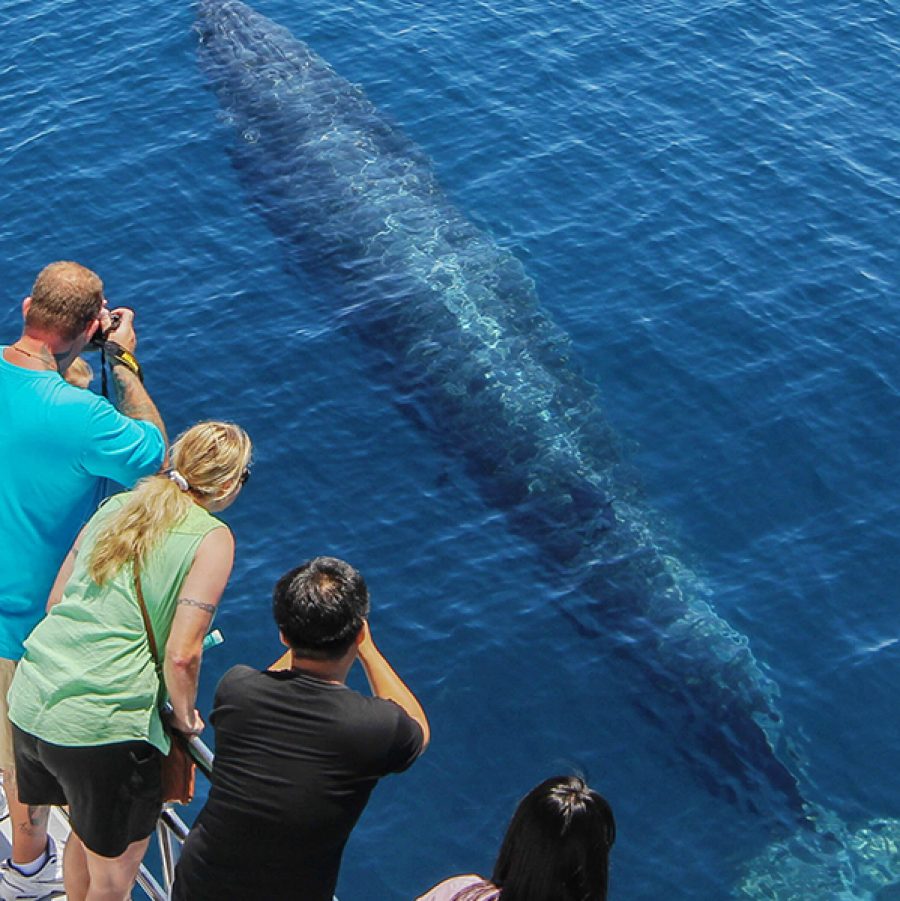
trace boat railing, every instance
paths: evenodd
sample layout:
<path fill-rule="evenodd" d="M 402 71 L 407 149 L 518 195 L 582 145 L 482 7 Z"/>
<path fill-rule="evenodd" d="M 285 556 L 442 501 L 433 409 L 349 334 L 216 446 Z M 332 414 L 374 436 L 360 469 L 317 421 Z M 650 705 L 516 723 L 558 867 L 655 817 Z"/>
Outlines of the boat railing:
<path fill-rule="evenodd" d="M 173 884 L 179 848 L 187 838 L 189 828 L 176 811 L 174 805 L 166 804 L 156 825 L 156 836 L 161 862 L 161 879 L 157 879 L 145 863 L 141 864 L 137 878 L 137 884 L 151 901 L 169 901 Z M 208 746 L 196 735 L 186 740 L 187 748 L 198 769 L 207 779 L 211 778 L 214 755 Z"/>

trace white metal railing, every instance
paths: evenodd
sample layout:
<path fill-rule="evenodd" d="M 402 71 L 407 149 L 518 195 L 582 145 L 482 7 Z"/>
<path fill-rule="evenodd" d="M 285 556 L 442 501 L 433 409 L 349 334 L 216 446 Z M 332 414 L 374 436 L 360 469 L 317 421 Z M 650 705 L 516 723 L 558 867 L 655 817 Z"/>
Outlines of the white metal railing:
<path fill-rule="evenodd" d="M 177 851 L 187 838 L 189 828 L 177 813 L 172 805 L 165 805 L 156 826 L 156 834 L 162 866 L 162 883 L 152 874 L 146 864 L 142 863 L 137 876 L 137 884 L 152 901 L 169 901 L 177 862 Z M 211 777 L 214 757 L 208 746 L 196 735 L 185 740 L 189 752 L 197 766 L 198 771 L 208 778 Z"/>

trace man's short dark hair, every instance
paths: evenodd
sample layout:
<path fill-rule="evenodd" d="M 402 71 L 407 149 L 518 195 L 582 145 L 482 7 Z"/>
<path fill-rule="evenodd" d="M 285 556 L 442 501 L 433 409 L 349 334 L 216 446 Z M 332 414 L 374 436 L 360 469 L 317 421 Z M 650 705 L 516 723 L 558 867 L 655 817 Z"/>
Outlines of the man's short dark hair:
<path fill-rule="evenodd" d="M 58 261 L 47 266 L 39 273 L 31 292 L 31 304 L 26 317 L 26 326 L 55 333 L 66 340 L 75 340 L 100 313 L 103 301 L 103 283 L 94 272 L 77 263 L 69 261 Z"/>
<path fill-rule="evenodd" d="M 293 652 L 300 657 L 329 660 L 341 658 L 352 646 L 369 613 L 369 596 L 367 587 L 360 573 L 344 561 L 330 557 L 317 557 L 285 574 L 276 584 L 273 595 L 273 609 L 275 621 Z"/>

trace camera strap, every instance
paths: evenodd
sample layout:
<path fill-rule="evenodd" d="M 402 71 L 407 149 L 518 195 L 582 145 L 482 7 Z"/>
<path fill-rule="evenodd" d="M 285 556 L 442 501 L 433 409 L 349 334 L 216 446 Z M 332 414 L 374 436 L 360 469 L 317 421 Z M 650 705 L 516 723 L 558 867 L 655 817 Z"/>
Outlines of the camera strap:
<path fill-rule="evenodd" d="M 107 363 L 105 347 L 101 345 L 100 352 L 101 386 L 101 390 L 102 396 L 109 399 L 108 386 Z"/>
<path fill-rule="evenodd" d="M 107 361 L 111 365 L 121 365 L 128 369 L 137 376 L 142 384 L 144 380 L 143 371 L 134 354 L 115 342 L 107 341 L 101 346 L 101 361 L 103 368 L 101 385 L 104 396 L 107 396 L 106 370 L 105 365 Z"/>

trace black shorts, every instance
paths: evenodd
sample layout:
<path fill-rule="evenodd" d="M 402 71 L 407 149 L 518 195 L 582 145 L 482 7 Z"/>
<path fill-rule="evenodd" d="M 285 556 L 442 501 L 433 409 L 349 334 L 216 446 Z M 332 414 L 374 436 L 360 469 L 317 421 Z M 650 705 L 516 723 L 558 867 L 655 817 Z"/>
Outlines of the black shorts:
<path fill-rule="evenodd" d="M 161 753 L 146 741 L 128 741 L 95 746 L 66 747 L 48 743 L 21 730 L 13 724 L 16 775 L 20 802 L 31 805 L 68 805 L 72 828 L 87 848 L 102 857 L 119 857 L 131 843 L 145 838 L 153 832 L 162 809 L 160 771 Z"/>

